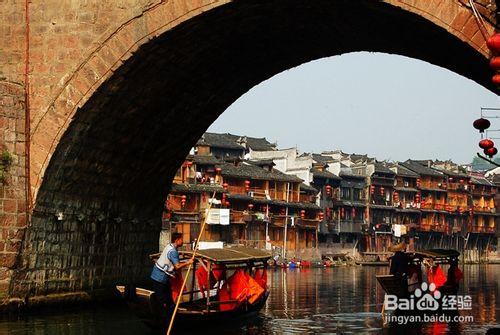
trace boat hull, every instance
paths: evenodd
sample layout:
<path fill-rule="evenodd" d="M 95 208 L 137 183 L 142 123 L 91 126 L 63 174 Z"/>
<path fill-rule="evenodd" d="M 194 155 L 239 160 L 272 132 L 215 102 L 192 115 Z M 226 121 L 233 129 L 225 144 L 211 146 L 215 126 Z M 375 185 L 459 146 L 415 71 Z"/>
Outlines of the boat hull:
<path fill-rule="evenodd" d="M 252 304 L 245 304 L 234 310 L 229 311 L 207 310 L 201 310 L 198 308 L 194 310 L 189 309 L 189 303 L 181 303 L 175 318 L 176 327 L 181 327 L 186 328 L 209 324 L 239 322 L 257 315 L 264 305 L 270 292 L 266 291 L 264 295 L 259 300 Z M 161 328 L 166 326 L 170 320 L 171 315 L 161 312 L 152 291 L 140 288 L 135 288 L 135 292 L 129 292 L 134 289 L 126 289 L 122 286 L 117 286 L 118 291 L 129 307 L 144 323 L 153 328 Z M 205 302 L 207 300 L 203 299 L 201 301 Z"/>

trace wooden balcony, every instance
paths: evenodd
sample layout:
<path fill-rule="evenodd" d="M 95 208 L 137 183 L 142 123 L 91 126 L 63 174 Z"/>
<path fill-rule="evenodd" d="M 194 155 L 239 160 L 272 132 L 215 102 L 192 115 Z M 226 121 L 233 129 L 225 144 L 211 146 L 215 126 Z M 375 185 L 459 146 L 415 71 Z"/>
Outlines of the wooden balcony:
<path fill-rule="evenodd" d="M 299 202 L 314 203 L 316 198 L 315 197 L 315 196 L 301 194 L 300 193 Z"/>
<path fill-rule="evenodd" d="M 470 187 L 467 185 L 454 183 L 451 183 L 447 184 L 447 190 L 456 191 L 460 191 L 464 192 L 469 191 Z"/>
<path fill-rule="evenodd" d="M 275 226 L 281 227 L 285 227 L 284 226 L 286 222 L 287 217 L 284 215 L 273 215 L 271 219 L 271 223 Z"/>
<path fill-rule="evenodd" d="M 191 211 L 174 210 L 171 214 L 171 218 L 173 221 L 184 222 L 194 223 L 198 223 L 200 222 L 201 214 L 199 211 Z"/>
<path fill-rule="evenodd" d="M 267 190 L 263 188 L 251 187 L 247 190 L 244 186 L 236 186 L 228 185 L 228 192 L 232 194 L 236 194 L 252 196 L 253 198 L 260 199 L 266 199 L 286 201 L 286 192 L 272 189 Z M 290 190 L 289 195 L 289 202 L 298 202 L 301 196 L 299 191 L 294 191 Z"/>
<path fill-rule="evenodd" d="M 230 213 L 230 222 L 233 224 L 245 224 L 250 221 L 251 221 L 251 216 L 248 212 L 244 211 L 231 210 Z"/>
<path fill-rule="evenodd" d="M 445 190 L 448 189 L 444 187 L 445 184 L 443 183 L 426 181 L 422 181 L 420 185 L 421 188 L 428 189 L 440 189 Z"/>
<path fill-rule="evenodd" d="M 474 212 L 492 213 L 496 213 L 496 208 L 491 208 L 488 206 L 474 206 Z"/>
<path fill-rule="evenodd" d="M 437 232 L 450 233 L 451 231 L 450 227 L 446 224 L 440 224 L 442 223 L 437 224 L 433 224 L 421 223 L 419 226 L 418 230 L 426 232 Z"/>
<path fill-rule="evenodd" d="M 469 231 L 472 233 L 488 233 L 488 234 L 496 232 L 495 227 L 483 226 L 474 225 L 472 226 L 468 226 L 470 227 Z"/>
<path fill-rule="evenodd" d="M 319 219 L 304 219 L 300 218 L 295 220 L 298 226 L 306 228 L 317 229 L 318 226 L 320 221 Z"/>

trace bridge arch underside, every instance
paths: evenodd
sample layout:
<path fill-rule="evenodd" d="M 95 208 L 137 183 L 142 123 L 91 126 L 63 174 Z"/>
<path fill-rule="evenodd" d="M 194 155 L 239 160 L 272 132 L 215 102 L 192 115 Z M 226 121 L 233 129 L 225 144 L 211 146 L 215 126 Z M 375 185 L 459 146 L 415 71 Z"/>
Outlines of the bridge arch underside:
<path fill-rule="evenodd" d="M 373 51 L 398 54 L 423 60 L 449 69 L 474 80 L 488 88 L 490 74 L 486 58 L 446 30 L 421 17 L 378 1 L 286 1 L 252 2 L 237 1 L 204 13 L 185 22 L 145 44 L 108 79 L 76 113 L 53 154 L 37 197 L 33 214 L 10 288 L 11 297 L 29 297 L 65 292 L 92 292 L 119 282 L 136 282 L 145 279 L 151 267 L 147 255 L 157 250 L 163 204 L 171 178 L 190 148 L 211 123 L 233 102 L 252 87 L 278 73 L 314 59 L 356 51 Z M 300 126 L 300 130 L 309 127 L 314 130 L 314 123 Z M 62 221 L 57 219 L 56 213 L 63 213 Z"/>

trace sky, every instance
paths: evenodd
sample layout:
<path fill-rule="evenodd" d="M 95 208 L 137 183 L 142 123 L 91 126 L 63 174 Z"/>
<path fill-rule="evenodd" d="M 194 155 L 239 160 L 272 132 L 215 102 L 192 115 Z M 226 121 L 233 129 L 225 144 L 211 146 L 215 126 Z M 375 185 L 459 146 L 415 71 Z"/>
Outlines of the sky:
<path fill-rule="evenodd" d="M 469 163 L 478 150 L 479 133 L 472 127 L 472 122 L 480 116 L 480 107 L 500 107 L 500 98 L 476 83 L 451 71 L 422 61 L 401 56 L 378 53 L 358 52 L 316 60 L 282 72 L 254 87 L 237 100 L 211 125 L 208 131 L 262 137 L 277 143 L 279 148 L 297 147 L 301 152 L 317 152 L 339 149 L 348 153 L 367 154 L 380 160 L 433 159 L 451 159 L 458 163 Z M 500 129 L 500 121 L 492 120 L 492 129 Z"/>

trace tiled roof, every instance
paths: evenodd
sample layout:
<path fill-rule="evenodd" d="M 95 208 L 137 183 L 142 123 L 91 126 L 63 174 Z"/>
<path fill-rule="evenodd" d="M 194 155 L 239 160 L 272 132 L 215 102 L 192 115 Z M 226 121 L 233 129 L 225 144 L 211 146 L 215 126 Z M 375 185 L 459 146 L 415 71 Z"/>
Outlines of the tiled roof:
<path fill-rule="evenodd" d="M 346 178 L 365 179 L 365 176 L 363 175 L 355 174 L 351 172 L 353 171 L 341 170 L 339 174 L 341 178 Z"/>
<path fill-rule="evenodd" d="M 441 172 L 450 177 L 463 178 L 467 178 L 468 180 L 469 176 L 465 173 L 463 173 L 457 172 L 459 173 L 452 171 L 436 167 L 432 168 L 440 172 Z"/>
<path fill-rule="evenodd" d="M 223 176 L 238 178 L 244 178 L 262 180 L 271 180 L 289 182 L 302 182 L 303 180 L 295 176 L 285 174 L 277 170 L 268 171 L 258 166 L 244 162 L 243 162 L 237 166 L 227 163 L 221 164 L 222 172 L 221 172 Z"/>
<path fill-rule="evenodd" d="M 477 177 L 471 177 L 471 182 L 472 184 L 488 186 L 494 186 L 494 184 L 487 180 L 488 179 Z"/>
<path fill-rule="evenodd" d="M 420 175 L 432 176 L 437 177 L 444 177 L 444 174 L 436 170 L 423 165 L 420 163 L 416 161 L 410 160 L 408 160 L 400 164 L 402 165 L 410 170 L 419 174 Z"/>
<path fill-rule="evenodd" d="M 275 150 L 276 148 L 275 144 L 270 143 L 265 137 L 263 138 L 258 138 L 250 137 L 246 136 L 246 142 L 248 147 L 255 151 L 266 151 Z"/>
<path fill-rule="evenodd" d="M 310 171 L 313 175 L 313 177 L 321 178 L 326 179 L 337 180 L 341 180 L 341 178 L 330 172 L 326 171 L 321 171 L 314 169 L 310 169 Z"/>
<path fill-rule="evenodd" d="M 200 165 L 214 165 L 222 163 L 222 161 L 215 157 L 210 155 L 189 155 L 186 159 L 194 162 L 195 164 Z"/>
<path fill-rule="evenodd" d="M 314 203 L 302 202 L 289 202 L 277 200 L 272 200 L 260 198 L 254 198 L 250 196 L 246 195 L 236 194 L 228 194 L 228 200 L 238 200 L 247 201 L 258 204 L 265 204 L 281 206 L 286 206 L 291 208 L 308 209 L 312 209 L 317 210 L 322 209 Z"/>
<path fill-rule="evenodd" d="M 231 149 L 235 149 L 246 150 L 244 145 L 246 142 L 246 147 L 256 151 L 262 151 L 275 150 L 276 148 L 275 144 L 270 143 L 266 138 L 257 138 L 253 137 L 236 135 L 228 133 L 220 134 L 216 133 L 212 133 L 206 132 L 198 142 L 198 144 L 205 144 L 213 147 Z"/>
<path fill-rule="evenodd" d="M 366 207 L 366 203 L 362 202 L 354 201 L 342 200 L 338 201 L 344 206 L 357 207 Z"/>
<path fill-rule="evenodd" d="M 333 162 L 333 158 L 332 157 L 324 156 L 320 154 L 317 154 L 313 153 L 312 156 L 313 160 L 314 160 L 320 163 L 327 164 Z"/>
<path fill-rule="evenodd" d="M 223 192 L 224 190 L 222 186 L 217 184 L 181 184 L 173 183 L 171 189 L 171 191 L 182 192 L 191 193 L 212 192 Z"/>
<path fill-rule="evenodd" d="M 396 175 L 398 176 L 414 178 L 419 178 L 420 176 L 419 174 L 407 168 L 400 163 L 394 164 L 394 166 L 396 170 Z"/>
<path fill-rule="evenodd" d="M 393 188 L 397 191 L 408 192 L 416 192 L 414 193 L 418 192 L 418 190 L 414 188 L 408 187 L 395 187 Z"/>
<path fill-rule="evenodd" d="M 309 185 L 307 185 L 303 183 L 300 186 L 300 190 L 303 191 L 301 190 L 308 192 L 317 192 L 319 191 L 315 188 Z"/>
<path fill-rule="evenodd" d="M 394 172 L 387 167 L 381 162 L 375 162 L 374 165 L 376 174 L 377 173 L 379 173 L 388 174 L 392 176 L 396 175 L 395 174 Z"/>
<path fill-rule="evenodd" d="M 257 166 L 266 166 L 272 165 L 270 166 L 275 166 L 275 164 L 273 160 L 271 159 L 263 159 L 261 160 L 253 160 L 247 161 L 248 163 L 253 164 Z"/>
<path fill-rule="evenodd" d="M 212 133 L 206 132 L 198 142 L 198 145 L 204 144 L 213 147 L 240 150 L 246 149 L 239 144 L 238 144 L 233 137 L 235 135 L 227 134 L 222 134 Z"/>

